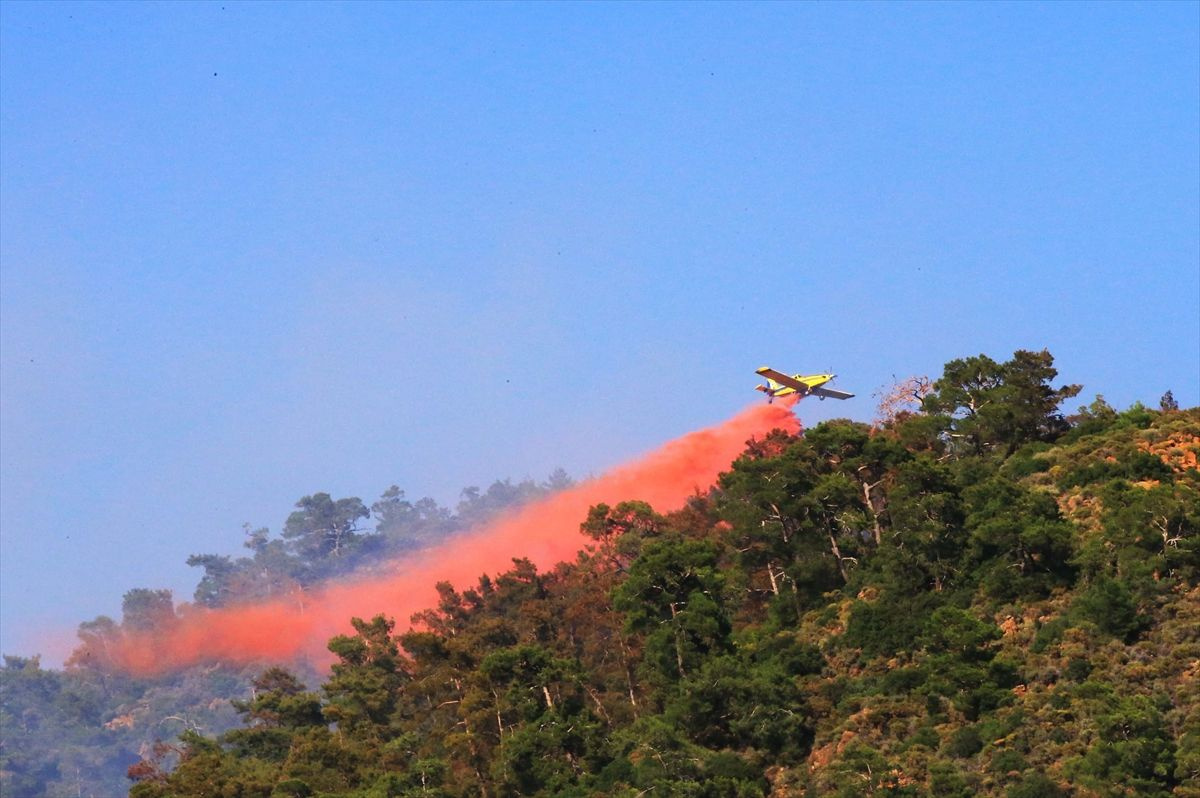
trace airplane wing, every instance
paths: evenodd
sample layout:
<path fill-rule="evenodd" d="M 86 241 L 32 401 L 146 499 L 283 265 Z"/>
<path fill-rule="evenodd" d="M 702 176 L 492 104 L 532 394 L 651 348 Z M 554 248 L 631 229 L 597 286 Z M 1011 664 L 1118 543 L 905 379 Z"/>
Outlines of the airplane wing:
<path fill-rule="evenodd" d="M 826 398 L 845 399 L 853 398 L 854 394 L 832 389 L 819 387 L 810 389 L 811 394 Z"/>
<path fill-rule="evenodd" d="M 812 390 L 805 384 L 787 375 L 765 366 L 755 370 L 759 375 L 775 381 L 780 384 L 794 389 L 802 395 L 808 393 Z"/>

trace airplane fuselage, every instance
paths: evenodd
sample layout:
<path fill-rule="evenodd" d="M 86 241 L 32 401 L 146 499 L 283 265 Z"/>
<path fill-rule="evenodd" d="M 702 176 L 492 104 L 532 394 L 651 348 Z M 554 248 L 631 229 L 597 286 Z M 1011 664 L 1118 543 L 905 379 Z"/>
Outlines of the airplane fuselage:
<path fill-rule="evenodd" d="M 785 397 L 793 395 L 806 395 L 813 389 L 821 386 L 831 381 L 837 375 L 829 374 L 807 375 L 796 374 L 790 376 L 794 380 L 804 386 L 803 390 L 790 386 L 782 385 L 774 380 L 768 379 L 768 386 L 758 386 L 758 390 L 768 393 L 772 397 Z"/>
<path fill-rule="evenodd" d="M 756 390 L 765 393 L 770 401 L 777 397 L 816 395 L 820 398 L 833 398 L 844 399 L 851 398 L 853 394 L 821 387 L 835 378 L 835 374 L 825 374 L 805 375 L 799 374 L 789 375 L 778 372 L 765 365 L 755 371 L 767 380 L 767 385 L 757 385 Z"/>

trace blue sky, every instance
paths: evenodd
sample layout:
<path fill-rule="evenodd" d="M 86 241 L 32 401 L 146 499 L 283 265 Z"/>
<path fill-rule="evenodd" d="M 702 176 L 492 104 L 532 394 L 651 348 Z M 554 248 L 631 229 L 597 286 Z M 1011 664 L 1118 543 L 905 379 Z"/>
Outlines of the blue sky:
<path fill-rule="evenodd" d="M 0 21 L 0 650 L 27 655 L 45 647 L 39 632 L 116 612 L 129 587 L 168 587 L 187 600 L 199 574 L 183 564 L 190 552 L 240 553 L 243 521 L 277 530 L 298 497 L 320 491 L 372 501 L 391 484 L 452 503 L 463 486 L 546 475 L 558 465 L 582 478 L 753 402 L 754 367 L 835 371 L 856 400 L 801 405 L 806 423 L 841 414 L 869 421 L 876 391 L 896 376 L 935 374 L 951 357 L 1050 348 L 1062 378 L 1119 406 L 1156 402 L 1167 388 L 1187 407 L 1200 402 L 1200 4 L 468 4 L 2 3 Z"/>

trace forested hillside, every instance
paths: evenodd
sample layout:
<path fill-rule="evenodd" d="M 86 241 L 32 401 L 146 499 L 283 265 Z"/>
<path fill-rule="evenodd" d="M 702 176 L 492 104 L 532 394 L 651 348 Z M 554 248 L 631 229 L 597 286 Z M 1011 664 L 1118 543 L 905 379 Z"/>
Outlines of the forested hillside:
<path fill-rule="evenodd" d="M 188 564 L 203 570 L 191 602 L 177 602 L 169 590 L 134 588 L 125 593 L 119 621 L 103 615 L 78 626 L 79 645 L 63 670 L 43 669 L 38 657 L 6 655 L 0 673 L 0 796 L 92 796 L 102 798 L 125 794 L 129 789 L 128 769 L 153 751 L 156 742 L 170 741 L 185 730 L 213 736 L 240 724 L 232 702 L 250 693 L 252 679 L 270 663 L 245 666 L 219 662 L 150 677 L 125 672 L 111 655 L 125 637 L 158 631 L 190 612 L 245 605 L 285 596 L 301 609 L 311 592 L 344 576 L 371 572 L 375 566 L 443 542 L 500 513 L 551 494 L 572 484 L 560 469 L 542 483 L 498 481 L 485 490 L 466 488 L 455 508 L 445 508 L 429 497 L 410 502 L 396 485 L 391 487 L 368 509 L 358 497 L 335 499 L 323 492 L 301 498 L 275 538 L 267 528 L 244 527 L 247 556 L 200 554 L 188 558 Z M 304 661 L 288 665 L 314 684 L 320 673 Z"/>
<path fill-rule="evenodd" d="M 573 560 L 541 573 L 525 560 L 472 586 L 439 585 L 440 603 L 414 619 L 356 618 L 353 633 L 329 641 L 337 662 L 326 675 L 278 666 L 242 674 L 218 663 L 158 680 L 132 680 L 93 656 L 75 658 L 62 673 L 9 657 L 3 672 L 3 794 L 33 795 L 40 784 L 74 796 L 71 766 L 123 743 L 133 796 L 361 796 L 939 796 L 1200 796 L 1200 408 L 1180 410 L 1168 392 L 1156 408 L 1113 409 L 1099 397 L 1073 414 L 1064 410 L 1079 386 L 1058 386 L 1050 354 L 1019 351 L 1004 363 L 980 356 L 950 362 L 937 380 L 910 379 L 885 398 L 876 424 L 832 420 L 797 435 L 779 432 L 751 441 L 714 488 L 664 515 L 634 496 L 579 519 L 589 545 Z M 194 558 L 206 570 L 195 600 L 204 603 L 240 600 L 328 575 L 317 565 L 271 570 L 272 556 L 319 562 L 384 545 L 355 539 L 361 504 L 350 506 L 349 537 L 310 518 L 339 505 L 327 497 L 303 500 L 279 540 L 251 533 L 251 558 Z M 168 713 L 162 690 L 209 712 L 156 723 L 160 744 L 136 749 L 121 736 L 124 717 L 147 740 L 147 719 Z M 153 612 L 171 612 L 170 598 L 136 593 L 122 623 L 153 623 Z M 98 637 L 80 651 L 102 651 L 104 618 L 82 629 Z M 255 576 L 286 573 L 287 583 Z"/>

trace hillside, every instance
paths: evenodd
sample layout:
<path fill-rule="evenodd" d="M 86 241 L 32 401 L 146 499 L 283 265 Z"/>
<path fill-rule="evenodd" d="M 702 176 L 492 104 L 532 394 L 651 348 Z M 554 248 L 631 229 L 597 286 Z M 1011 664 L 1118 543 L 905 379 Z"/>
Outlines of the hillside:
<path fill-rule="evenodd" d="M 573 560 L 542 571 L 524 559 L 472 586 L 439 584 L 440 602 L 416 620 L 368 617 L 328 644 L 337 661 L 328 674 L 212 664 L 156 679 L 130 679 L 96 658 L 76 657 L 64 672 L 41 670 L 35 661 L 7 657 L 3 677 L 3 795 L 74 794 L 65 756 L 37 758 L 35 739 L 96 756 L 129 713 L 167 691 L 190 706 L 209 705 L 214 719 L 162 725 L 161 744 L 123 752 L 135 798 L 178 796 L 763 796 L 1200 796 L 1200 408 L 1179 410 L 1167 394 L 1158 409 L 1113 410 L 1100 398 L 1071 416 L 1062 413 L 1078 386 L 1054 387 L 1053 359 L 1046 353 L 1018 352 L 1004 363 L 982 356 L 952 361 L 935 381 L 910 380 L 883 404 L 887 415 L 874 426 L 845 420 L 752 440 L 710 491 L 665 515 L 639 498 L 593 506 L 580 526 L 592 543 Z"/>

